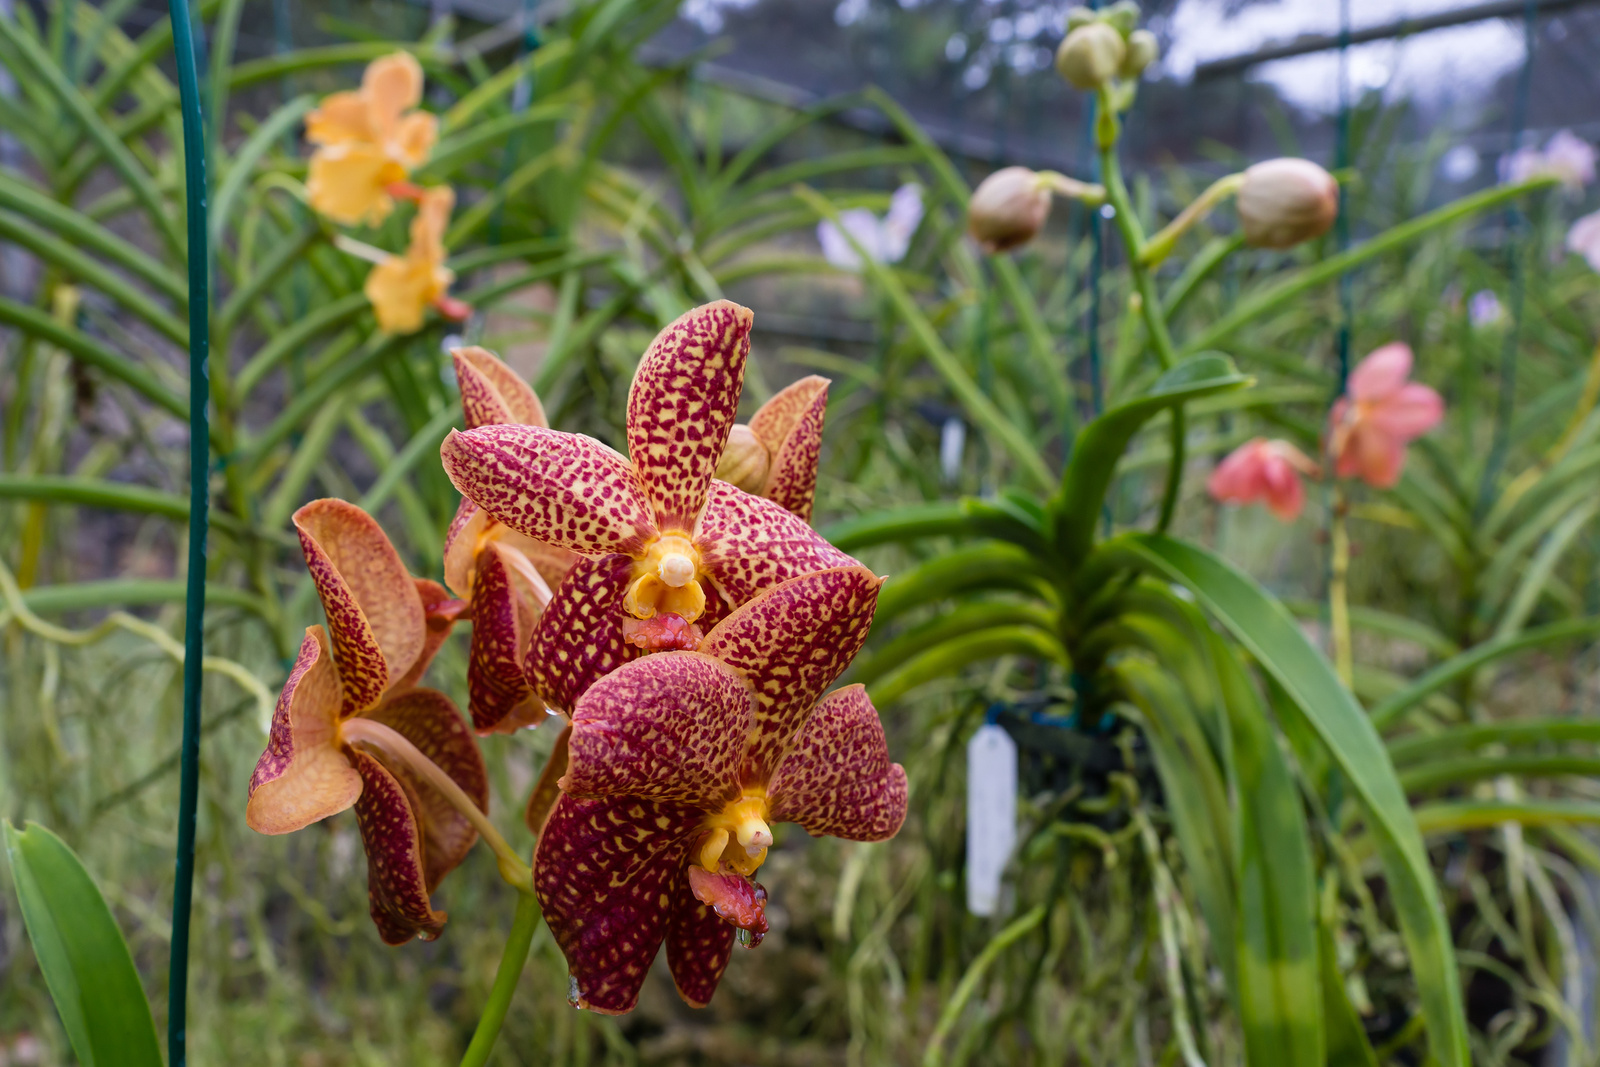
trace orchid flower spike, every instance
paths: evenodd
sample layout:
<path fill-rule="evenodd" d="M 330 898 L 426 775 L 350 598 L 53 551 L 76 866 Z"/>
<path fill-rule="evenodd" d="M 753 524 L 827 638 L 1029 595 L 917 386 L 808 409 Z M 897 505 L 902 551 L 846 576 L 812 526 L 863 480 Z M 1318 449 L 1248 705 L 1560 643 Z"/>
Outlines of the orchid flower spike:
<path fill-rule="evenodd" d="M 772 500 L 809 523 L 811 517 L 827 402 L 828 379 L 810 375 L 781 390 L 757 411 L 748 424 L 734 424 L 714 476 L 750 493 Z"/>
<path fill-rule="evenodd" d="M 297 659 L 277 704 L 267 744 L 251 779 L 245 821 L 258 832 L 283 835 L 354 806 L 369 862 L 370 913 L 385 943 L 400 945 L 416 936 L 437 938 L 447 916 L 431 909 L 430 897 L 444 876 L 461 862 L 479 835 L 468 808 L 488 812 L 488 782 L 482 758 L 460 713 L 446 695 L 416 685 L 462 608 L 436 583 L 412 577 L 375 521 L 358 507 L 340 500 L 318 500 L 298 510 L 293 519 L 329 625 L 308 627 Z"/>
<path fill-rule="evenodd" d="M 424 79 L 420 63 L 408 53 L 399 52 L 374 60 L 364 71 L 361 90 L 333 93 L 306 117 L 306 139 L 318 146 L 309 163 L 307 191 L 312 209 L 341 225 L 380 224 L 394 207 L 394 189 L 428 158 L 437 136 L 437 120 L 432 114 L 414 109 L 421 101 Z"/>
<path fill-rule="evenodd" d="M 1340 478 L 1358 477 L 1377 488 L 1391 488 L 1398 482 L 1405 460 L 1407 445 L 1439 423 L 1445 414 L 1441 396 L 1428 386 L 1408 381 L 1414 358 L 1410 347 L 1397 341 L 1371 352 L 1350 374 L 1346 392 L 1335 404 L 1331 413 L 1331 452 L 1335 460 L 1335 473 Z"/>
<path fill-rule="evenodd" d="M 497 522 L 469 500 L 463 500 L 445 538 L 445 584 L 464 601 L 473 623 L 468 668 L 469 710 L 478 733 L 507 733 L 542 722 L 548 711 L 527 682 L 523 667 L 535 627 L 553 593 L 578 557 L 566 549 L 540 543 Z M 485 348 L 470 346 L 452 350 L 467 428 L 504 424 L 546 427 L 546 416 L 536 393 L 513 371 Z"/>
<path fill-rule="evenodd" d="M 891 762 L 877 713 L 859 684 L 822 696 L 859 651 L 870 625 L 881 581 L 859 565 L 816 572 L 777 585 L 731 614 L 708 633 L 697 652 L 665 652 L 628 663 L 593 685 L 574 708 L 562 793 L 541 828 L 533 882 L 551 932 L 569 962 L 573 1004 L 610 1015 L 630 1011 L 661 944 L 680 996 L 693 1007 L 708 1004 L 728 963 L 734 940 L 754 948 L 766 930 L 765 891 L 753 878 L 773 844 L 772 824 L 794 821 L 811 834 L 874 842 L 895 835 L 907 814 L 907 783 L 903 767 Z"/>
<path fill-rule="evenodd" d="M 444 266 L 446 255 L 443 238 L 454 203 L 454 192 L 447 185 L 423 190 L 417 212 L 410 226 L 411 242 L 404 256 L 391 256 L 374 266 L 365 283 L 364 291 L 372 305 L 380 329 L 393 334 L 413 333 L 422 327 L 426 310 L 434 306 L 448 319 L 463 320 L 471 314 L 470 306 L 447 296 L 455 274 Z"/>
<path fill-rule="evenodd" d="M 1264 502 L 1276 517 L 1289 522 L 1300 514 L 1306 498 L 1301 476 L 1314 476 L 1319 472 L 1316 463 L 1288 441 L 1258 438 L 1247 442 L 1231 453 L 1219 464 L 1208 481 L 1207 488 L 1212 497 L 1221 502 L 1244 504 Z"/>
<path fill-rule="evenodd" d="M 535 691 L 547 704 L 568 711 L 588 685 L 647 649 L 692 648 L 707 627 L 763 590 L 800 574 L 854 563 L 787 509 L 712 478 L 729 439 L 742 386 L 753 314 L 737 304 L 721 301 L 690 311 L 661 331 L 641 360 L 630 391 L 627 413 L 627 458 L 590 437 L 533 426 L 489 425 L 450 434 L 441 447 L 444 468 L 459 491 L 496 521 L 535 541 L 570 550 L 580 557 L 553 596 L 535 629 L 524 668 Z"/>

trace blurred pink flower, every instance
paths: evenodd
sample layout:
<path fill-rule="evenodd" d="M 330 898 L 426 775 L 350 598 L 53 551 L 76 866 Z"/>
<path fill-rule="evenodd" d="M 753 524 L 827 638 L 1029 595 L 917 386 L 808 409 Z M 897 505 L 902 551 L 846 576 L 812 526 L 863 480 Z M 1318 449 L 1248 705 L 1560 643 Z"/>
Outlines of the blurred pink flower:
<path fill-rule="evenodd" d="M 1566 249 L 1583 257 L 1592 269 L 1600 272 L 1600 211 L 1576 219 L 1566 235 Z"/>
<path fill-rule="evenodd" d="M 920 186 L 910 183 L 900 187 L 892 196 L 889 211 L 882 219 L 866 209 L 852 209 L 839 213 L 843 228 L 862 248 L 872 260 L 882 263 L 896 263 L 906 255 L 912 238 L 923 217 L 922 191 Z M 862 266 L 859 256 L 839 227 L 829 219 L 818 224 L 817 235 L 825 257 L 831 264 L 849 270 L 859 270 Z"/>
<path fill-rule="evenodd" d="M 1359 477 L 1376 488 L 1390 488 L 1397 483 L 1404 464 L 1407 444 L 1436 425 L 1445 414 L 1441 396 L 1428 386 L 1408 381 L 1414 359 L 1410 347 L 1397 341 L 1371 352 L 1350 374 L 1346 394 L 1335 403 L 1331 413 L 1331 448 L 1338 478 Z"/>
<path fill-rule="evenodd" d="M 1597 151 L 1594 146 L 1564 129 L 1552 136 L 1543 150 L 1532 147 L 1522 147 L 1503 157 L 1500 162 L 1500 175 L 1503 182 L 1515 184 L 1543 175 L 1555 176 L 1569 192 L 1578 192 L 1595 180 Z"/>
<path fill-rule="evenodd" d="M 1224 459 L 1213 472 L 1207 484 L 1208 492 L 1218 501 L 1246 504 L 1262 501 L 1279 520 L 1290 521 L 1298 516 L 1304 504 L 1305 493 L 1301 475 L 1314 476 L 1318 473 L 1317 465 L 1294 445 L 1279 439 L 1254 438 L 1238 448 Z"/>

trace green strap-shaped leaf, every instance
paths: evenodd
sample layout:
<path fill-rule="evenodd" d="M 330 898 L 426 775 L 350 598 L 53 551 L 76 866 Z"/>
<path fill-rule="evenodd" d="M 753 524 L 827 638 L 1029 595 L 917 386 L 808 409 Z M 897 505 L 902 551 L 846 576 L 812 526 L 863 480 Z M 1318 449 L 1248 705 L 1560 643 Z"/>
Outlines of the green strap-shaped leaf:
<path fill-rule="evenodd" d="M 1014 545 L 997 542 L 981 542 L 936 556 L 912 569 L 889 577 L 879 596 L 876 612 L 877 621 L 885 622 L 914 607 L 955 596 L 968 590 L 1006 588 L 1041 595 L 1047 592 L 1041 565 L 1035 557 Z"/>
<path fill-rule="evenodd" d="M 1021 502 L 1002 497 L 988 500 L 969 498 L 897 508 L 891 511 L 872 513 L 834 523 L 821 531 L 824 537 L 843 551 L 851 552 L 885 543 L 902 543 L 931 537 L 948 536 L 960 538 L 991 537 L 1042 550 L 1045 546 L 1038 518 L 1030 513 Z"/>
<path fill-rule="evenodd" d="M 870 684 L 928 648 L 974 632 L 1004 626 L 1032 626 L 1048 636 L 1055 633 L 1058 621 L 1057 613 L 1035 603 L 1013 600 L 982 600 L 958 605 L 923 624 L 909 629 L 856 660 L 850 670 L 849 681 Z"/>
<path fill-rule="evenodd" d="M 74 1051 L 83 1067 L 161 1067 L 162 1059 L 151 1011 L 126 943 L 96 885 L 73 851 L 48 829 L 30 822 L 22 832 L 4 823 L 5 844 L 25 924 L 38 961 Z"/>
<path fill-rule="evenodd" d="M 1067 666 L 1069 662 L 1060 644 L 1051 636 L 1031 626 L 1002 626 L 967 634 L 928 648 L 898 669 L 868 687 L 868 694 L 877 706 L 886 706 L 920 685 L 955 673 L 970 664 L 1007 655 L 1016 655 Z"/>
<path fill-rule="evenodd" d="M 1332 931 L 1326 920 L 1319 924 L 1321 989 L 1327 1040 L 1326 1067 L 1380 1067 L 1359 1016 L 1351 1002 L 1337 960 L 1337 950 Z"/>
<path fill-rule="evenodd" d="M 0 324 L 13 326 L 61 348 L 85 363 L 128 385 L 162 408 L 182 418 L 187 418 L 188 404 L 173 393 L 147 368 L 117 352 L 95 338 L 65 325 L 44 311 L 0 296 Z"/>
<path fill-rule="evenodd" d="M 1402 767 L 1411 763 L 1427 763 L 1462 749 L 1473 749 L 1487 744 L 1522 745 L 1544 745 L 1565 742 L 1600 743 L 1600 720 L 1569 718 L 1554 719 L 1544 718 L 1468 725 L 1446 729 L 1435 734 L 1411 735 L 1389 742 L 1389 751 L 1396 765 Z"/>
<path fill-rule="evenodd" d="M 1408 950 L 1433 1055 L 1443 1067 L 1470 1067 L 1470 1055 L 1461 988 L 1448 924 L 1419 829 L 1379 734 L 1323 656 L 1306 638 L 1286 609 L 1243 573 L 1205 550 L 1161 535 L 1127 533 L 1102 548 L 1107 557 L 1154 570 L 1191 590 L 1208 612 L 1217 618 L 1280 686 L 1338 764 L 1352 793 L 1360 800 L 1375 841 Z"/>
<path fill-rule="evenodd" d="M 1190 400 L 1249 385 L 1253 379 L 1238 373 L 1228 356 L 1212 353 L 1195 357 L 1162 374 L 1146 394 L 1110 410 L 1091 422 L 1078 436 L 1059 491 L 1052 504 L 1058 521 L 1057 542 L 1068 561 L 1077 562 L 1089 553 L 1107 491 L 1120 459 L 1133 435 L 1157 413 Z"/>

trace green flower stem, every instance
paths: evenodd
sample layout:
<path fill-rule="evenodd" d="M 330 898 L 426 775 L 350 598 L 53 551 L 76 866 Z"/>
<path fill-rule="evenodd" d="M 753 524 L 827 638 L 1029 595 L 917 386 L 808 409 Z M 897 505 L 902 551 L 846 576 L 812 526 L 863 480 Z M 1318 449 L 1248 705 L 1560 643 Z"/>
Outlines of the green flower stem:
<path fill-rule="evenodd" d="M 1347 688 L 1353 685 L 1353 661 L 1351 627 L 1348 600 L 1348 573 L 1350 556 L 1347 523 L 1348 503 L 1342 488 L 1335 485 L 1332 495 L 1331 540 L 1331 557 L 1329 591 L 1329 614 L 1333 659 L 1340 679 Z"/>
<path fill-rule="evenodd" d="M 531 892 L 523 891 L 518 894 L 516 913 L 489 997 L 470 1043 L 461 1061 L 461 1067 L 479 1067 L 486 1063 L 508 1011 L 510 1002 L 526 963 L 532 939 L 542 917 L 537 899 Z"/>
<path fill-rule="evenodd" d="M 1114 219 L 1126 247 L 1129 270 L 1135 285 L 1138 310 L 1149 334 L 1151 345 L 1163 370 L 1172 368 L 1177 357 L 1150 270 L 1145 260 L 1147 246 L 1122 178 L 1114 136 L 1109 143 L 1102 140 L 1101 155 L 1102 178 L 1109 203 L 1114 211 Z M 1169 528 L 1176 510 L 1186 458 L 1186 414 L 1180 404 L 1172 410 L 1170 429 L 1170 457 L 1156 529 L 1163 534 Z M 1114 113 L 1107 92 L 1102 91 L 1099 110 L 1102 115 Z"/>
<path fill-rule="evenodd" d="M 400 763 L 421 777 L 470 822 L 496 856 L 500 874 L 506 882 L 524 893 L 531 891 L 531 872 L 529 866 L 508 844 L 486 815 L 455 781 L 405 737 L 386 725 L 358 715 L 344 721 L 339 727 L 343 741 L 365 743 Z"/>
<path fill-rule="evenodd" d="M 1555 178 L 1541 177 L 1519 184 L 1494 187 L 1462 198 L 1390 229 L 1357 246 L 1296 273 L 1243 301 L 1184 345 L 1182 354 L 1187 355 L 1215 346 L 1238 330 L 1291 302 L 1313 288 L 1330 281 L 1369 260 L 1398 248 L 1429 233 L 1533 192 L 1549 188 L 1558 182 Z"/>
<path fill-rule="evenodd" d="M 1159 265 L 1172 253 L 1178 239 L 1225 199 L 1236 192 L 1243 180 L 1243 173 L 1234 173 L 1217 180 L 1192 202 L 1164 228 L 1150 238 L 1140 257 L 1141 265 L 1152 267 Z"/>

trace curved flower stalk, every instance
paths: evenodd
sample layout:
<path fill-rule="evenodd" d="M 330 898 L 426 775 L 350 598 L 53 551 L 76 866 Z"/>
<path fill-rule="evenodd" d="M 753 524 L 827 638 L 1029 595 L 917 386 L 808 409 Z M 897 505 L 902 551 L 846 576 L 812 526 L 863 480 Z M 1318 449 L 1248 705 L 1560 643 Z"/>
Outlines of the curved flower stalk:
<path fill-rule="evenodd" d="M 417 212 L 410 225 L 410 244 L 403 256 L 388 256 L 374 266 L 365 283 L 364 291 L 372 305 L 380 329 L 393 334 L 409 334 L 421 329 L 427 308 L 435 307 L 447 318 L 459 321 L 471 316 L 470 306 L 447 295 L 456 275 L 444 265 L 446 257 L 443 238 L 455 200 L 453 190 L 446 186 L 424 189 L 419 195 Z"/>
<path fill-rule="evenodd" d="M 632 1010 L 650 964 L 663 942 L 677 991 L 693 1007 L 708 1003 L 726 967 L 735 939 L 753 948 L 766 930 L 765 890 L 752 880 L 773 842 L 771 823 L 794 821 L 811 833 L 864 841 L 883 840 L 896 834 L 907 812 L 905 770 L 890 761 L 881 724 L 863 686 L 851 686 L 818 700 L 848 665 L 867 636 L 881 580 L 859 566 L 817 572 L 779 584 L 734 612 L 708 633 L 697 652 L 662 653 L 631 662 L 594 684 L 575 707 L 562 792 L 543 827 L 536 855 L 534 887 L 571 970 L 571 999 L 578 1006 L 613 1015 Z"/>
<path fill-rule="evenodd" d="M 1331 432 L 1330 449 L 1335 461 L 1335 474 L 1340 478 L 1358 477 L 1377 488 L 1390 488 L 1397 484 L 1404 465 L 1408 443 L 1431 429 L 1442 419 L 1444 411 L 1442 397 L 1428 386 L 1409 381 L 1413 360 L 1411 347 L 1397 341 L 1371 352 L 1350 374 L 1346 394 L 1335 403 L 1330 416 Z"/>
<path fill-rule="evenodd" d="M 749 424 L 734 424 L 715 473 L 717 478 L 776 503 L 808 522 L 811 517 L 830 380 L 814 375 L 799 380 L 777 393 L 755 413 Z"/>
<path fill-rule="evenodd" d="M 387 944 L 437 937 L 447 916 L 432 909 L 429 896 L 484 832 L 501 856 L 503 872 L 513 873 L 521 863 L 487 823 L 488 787 L 484 764 L 467 726 L 448 696 L 416 685 L 462 607 L 433 582 L 412 578 L 375 521 L 356 506 L 337 500 L 319 500 L 300 508 L 294 517 L 309 569 L 327 614 L 328 626 L 309 626 L 294 667 L 277 703 L 267 746 L 251 778 L 246 818 L 251 828 L 266 834 L 285 834 L 354 806 L 369 860 L 369 910 Z"/>
<path fill-rule="evenodd" d="M 393 210 L 395 186 L 408 178 L 410 172 L 427 160 L 437 136 L 437 120 L 432 114 L 414 109 L 421 101 L 424 79 L 420 64 L 409 53 L 399 52 L 374 60 L 363 74 L 361 90 L 333 93 L 306 117 L 306 137 L 318 146 L 309 163 L 307 190 L 313 210 L 343 225 L 378 224 Z"/>
<path fill-rule="evenodd" d="M 1305 494 L 1302 476 L 1316 477 L 1318 465 L 1291 443 L 1278 439 L 1270 440 L 1258 437 L 1242 445 L 1221 462 L 1208 480 L 1207 490 L 1218 501 L 1243 504 L 1263 502 L 1276 517 L 1284 521 L 1294 520 L 1303 509 Z"/>
<path fill-rule="evenodd" d="M 661 331 L 642 359 L 630 390 L 627 417 L 628 458 L 587 436 L 530 426 L 485 426 L 448 435 L 441 450 L 445 470 L 461 493 L 498 522 L 534 540 L 576 553 L 581 557 L 556 591 L 536 629 L 525 666 L 534 691 L 550 705 L 569 710 L 589 684 L 646 649 L 692 649 L 707 626 L 763 590 L 799 574 L 854 563 L 785 508 L 712 478 L 733 426 L 749 344 L 751 311 L 725 300 L 692 310 Z"/>
<path fill-rule="evenodd" d="M 496 521 L 468 500 L 463 501 L 445 539 L 445 584 L 464 601 L 473 624 L 468 670 L 469 710 L 478 733 L 507 733 L 540 723 L 548 713 L 528 683 L 523 668 L 535 624 L 575 558 L 570 551 L 536 542 Z M 500 424 L 546 426 L 545 414 L 536 393 L 503 362 L 479 346 L 452 349 L 467 428 Z"/>

